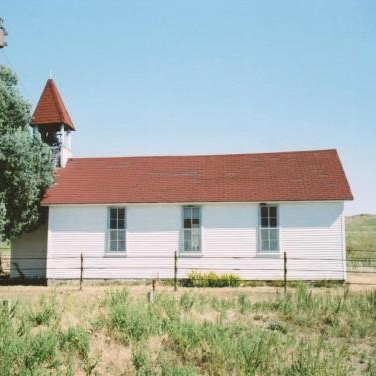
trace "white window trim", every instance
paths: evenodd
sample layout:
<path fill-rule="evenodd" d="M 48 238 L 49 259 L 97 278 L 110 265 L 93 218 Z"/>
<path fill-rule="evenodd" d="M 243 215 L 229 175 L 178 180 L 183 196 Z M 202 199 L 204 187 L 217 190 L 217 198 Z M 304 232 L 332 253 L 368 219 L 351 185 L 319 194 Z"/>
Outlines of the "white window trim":
<path fill-rule="evenodd" d="M 127 214 L 127 208 L 123 206 L 108 206 L 107 209 L 106 229 L 105 250 L 105 257 L 123 257 L 128 254 L 127 253 L 128 246 L 127 244 L 128 236 L 127 229 L 128 225 Z M 125 250 L 123 251 L 111 251 L 110 248 L 110 221 L 111 219 L 110 214 L 110 210 L 113 209 L 124 209 L 125 211 L 124 217 L 125 223 Z"/>
<path fill-rule="evenodd" d="M 258 248 L 256 254 L 257 256 L 268 257 L 273 258 L 278 257 L 282 254 L 281 249 L 281 237 L 280 214 L 280 207 L 278 204 L 270 203 L 263 203 L 258 205 Z M 276 207 L 277 209 L 277 227 L 274 228 L 278 230 L 278 250 L 262 250 L 262 239 L 261 232 L 263 228 L 261 225 L 261 206 Z"/>
<path fill-rule="evenodd" d="M 198 257 L 202 256 L 203 250 L 203 238 L 202 217 L 202 206 L 198 205 L 183 205 L 181 208 L 181 245 L 179 251 L 179 256 L 194 257 Z M 198 251 L 190 250 L 184 250 L 184 229 L 185 231 L 184 224 L 184 209 L 187 208 L 198 208 L 199 210 L 199 224 L 200 238 L 199 249 Z"/>

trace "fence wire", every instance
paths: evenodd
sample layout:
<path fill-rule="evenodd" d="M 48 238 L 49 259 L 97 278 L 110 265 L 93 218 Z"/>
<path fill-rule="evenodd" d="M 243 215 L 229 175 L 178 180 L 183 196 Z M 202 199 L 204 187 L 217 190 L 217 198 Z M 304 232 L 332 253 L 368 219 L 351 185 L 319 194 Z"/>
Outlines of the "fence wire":
<path fill-rule="evenodd" d="M 344 273 L 342 266 L 346 262 L 346 275 L 362 275 L 370 277 L 366 282 L 349 281 L 345 282 L 350 285 L 361 285 L 376 286 L 376 251 L 369 251 L 351 250 L 350 254 L 357 253 L 362 253 L 361 257 L 350 256 L 345 260 L 340 257 L 291 257 L 287 256 L 285 261 L 283 255 L 267 258 L 260 258 L 256 256 L 202 255 L 188 255 L 171 253 L 162 255 L 135 255 L 129 254 L 122 256 L 110 257 L 101 251 L 100 255 L 80 253 L 74 255 L 43 257 L 11 257 L 10 253 L 0 249 L 0 279 L 9 278 L 9 273 L 23 277 L 30 275 L 45 274 L 47 269 L 58 273 L 60 279 L 65 274 L 69 277 L 73 273 L 78 274 L 74 278 L 68 277 L 66 279 L 94 279 L 109 278 L 103 276 L 105 271 L 124 271 L 124 277 L 111 277 L 115 279 L 134 279 L 126 275 L 132 275 L 132 271 L 148 270 L 170 276 L 162 279 L 187 279 L 180 276 L 187 275 L 193 271 L 201 273 L 217 272 L 222 273 L 254 273 L 256 278 L 240 279 L 245 282 L 262 281 L 262 272 L 273 272 L 275 277 L 280 275 L 281 279 L 272 278 L 276 281 L 283 281 L 283 277 L 291 282 L 301 278 L 291 279 L 291 274 L 295 275 L 307 273 L 324 273 L 330 281 L 330 274 L 339 275 Z M 202 260 L 218 261 L 208 266 L 203 265 Z M 100 274 L 96 277 L 92 277 L 95 273 L 88 278 L 85 274 L 96 271 Z M 268 262 L 269 266 L 258 266 L 261 260 Z M 118 259 L 116 266 L 108 260 Z M 152 264 L 146 264 L 144 260 L 153 260 Z M 365 253 L 369 253 L 371 257 L 364 257 Z M 306 263 L 303 267 L 300 263 Z M 312 280 L 316 279 L 312 275 Z"/>

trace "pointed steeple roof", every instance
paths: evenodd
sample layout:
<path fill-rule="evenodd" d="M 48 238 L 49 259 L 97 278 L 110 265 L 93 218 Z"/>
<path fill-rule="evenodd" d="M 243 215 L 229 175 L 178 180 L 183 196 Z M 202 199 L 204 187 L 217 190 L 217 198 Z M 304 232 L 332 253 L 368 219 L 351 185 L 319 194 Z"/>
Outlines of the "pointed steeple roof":
<path fill-rule="evenodd" d="M 30 126 L 51 125 L 63 124 L 72 130 L 75 130 L 74 126 L 57 88 L 53 80 L 52 79 L 48 79 L 34 112 L 32 118 L 30 122 Z"/>

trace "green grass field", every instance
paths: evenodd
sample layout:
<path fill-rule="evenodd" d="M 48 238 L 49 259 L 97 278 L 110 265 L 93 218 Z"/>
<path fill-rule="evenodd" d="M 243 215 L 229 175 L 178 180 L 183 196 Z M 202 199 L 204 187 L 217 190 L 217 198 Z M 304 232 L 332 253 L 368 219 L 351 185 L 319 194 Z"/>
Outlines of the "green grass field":
<path fill-rule="evenodd" d="M 347 256 L 349 265 L 358 265 L 376 267 L 376 215 L 365 215 L 359 215 L 348 217 L 346 219 L 346 234 Z"/>

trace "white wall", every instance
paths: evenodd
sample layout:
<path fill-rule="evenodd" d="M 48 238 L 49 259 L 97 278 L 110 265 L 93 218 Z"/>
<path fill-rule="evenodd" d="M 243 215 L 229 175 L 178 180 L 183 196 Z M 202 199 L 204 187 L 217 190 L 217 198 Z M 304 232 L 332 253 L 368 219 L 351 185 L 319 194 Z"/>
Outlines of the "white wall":
<path fill-rule="evenodd" d="M 344 279 L 342 220 L 343 202 L 323 202 L 319 203 L 279 203 L 280 236 L 281 252 L 273 257 L 258 254 L 258 203 L 237 204 L 202 204 L 202 255 L 180 256 L 178 260 L 179 278 L 185 277 L 191 269 L 206 271 L 212 270 L 222 273 L 228 272 L 237 274 L 246 279 L 261 279 L 270 280 L 283 278 L 283 251 L 288 254 L 288 279 Z M 174 270 L 174 251 L 179 252 L 181 247 L 181 230 L 182 220 L 181 205 L 127 205 L 127 255 L 109 255 L 106 251 L 107 206 L 80 206 L 50 207 L 48 242 L 48 267 L 47 278 L 60 279 L 80 278 L 80 253 L 84 255 L 84 278 L 172 278 Z"/>
<path fill-rule="evenodd" d="M 46 278 L 47 235 L 47 225 L 43 225 L 34 232 L 24 234 L 11 242 L 11 261 L 10 278 L 17 278 L 21 276 L 17 269 L 15 262 L 26 278 Z"/>
<path fill-rule="evenodd" d="M 63 145 L 61 146 L 60 155 L 60 164 L 63 169 L 66 166 L 68 159 L 72 158 L 72 154 L 71 150 L 66 147 Z"/>
<path fill-rule="evenodd" d="M 292 279 L 316 279 L 317 274 L 322 279 L 345 279 L 344 246 L 342 221 L 343 203 L 318 203 L 314 204 L 301 203 L 297 204 L 286 204 L 281 207 L 283 246 L 283 251 L 287 252 L 289 271 L 288 276 Z"/>

